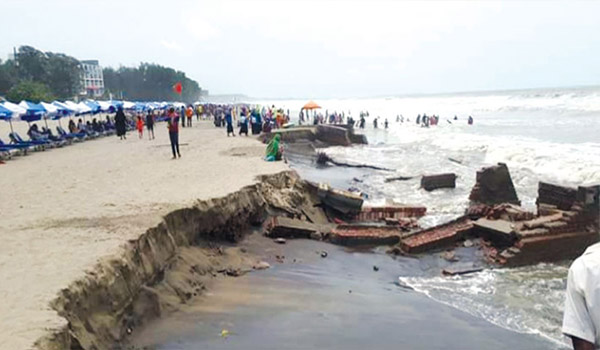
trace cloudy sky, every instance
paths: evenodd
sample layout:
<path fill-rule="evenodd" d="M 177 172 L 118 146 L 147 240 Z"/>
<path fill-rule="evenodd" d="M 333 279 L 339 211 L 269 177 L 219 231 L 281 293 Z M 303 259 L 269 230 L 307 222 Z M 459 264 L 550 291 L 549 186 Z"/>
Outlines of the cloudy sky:
<path fill-rule="evenodd" d="M 588 85 L 600 84 L 600 1 L 574 2 L 546 1 L 504 2 L 478 1 L 453 2 L 282 0 L 253 1 L 149 0 L 1 0 L 2 26 L 0 57 L 4 59 L 14 46 L 26 44 L 46 51 L 63 52 L 81 59 L 99 59 L 103 66 L 136 65 L 141 62 L 154 62 L 184 71 L 212 93 L 240 93 L 256 97 L 361 97 L 404 94 Z"/>

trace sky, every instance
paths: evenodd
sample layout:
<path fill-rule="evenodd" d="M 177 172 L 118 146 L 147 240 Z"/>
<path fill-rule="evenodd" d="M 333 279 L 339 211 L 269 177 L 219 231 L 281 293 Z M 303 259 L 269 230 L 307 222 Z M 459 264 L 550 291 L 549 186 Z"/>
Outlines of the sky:
<path fill-rule="evenodd" d="M 461 1 L 435 1 L 247 0 L 1 0 L 2 30 L 0 37 L 0 58 L 5 59 L 15 46 L 29 45 L 45 51 L 62 52 L 80 59 L 98 59 L 103 66 L 130 66 L 145 62 L 157 63 L 183 71 L 212 94 L 238 93 L 260 98 L 297 98 L 366 97 L 411 94 L 592 85 L 600 85 L 600 1 Z"/>

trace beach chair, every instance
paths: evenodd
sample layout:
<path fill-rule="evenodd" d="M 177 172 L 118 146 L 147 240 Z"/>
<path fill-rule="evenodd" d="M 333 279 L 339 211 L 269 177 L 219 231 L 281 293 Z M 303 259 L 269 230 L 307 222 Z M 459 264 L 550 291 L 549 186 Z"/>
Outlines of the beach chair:
<path fill-rule="evenodd" d="M 17 152 L 24 155 L 27 154 L 28 149 L 32 146 L 27 145 L 11 144 L 4 143 L 0 138 L 0 152 L 2 152 L 9 153 L 11 157 L 12 155 L 12 151 Z"/>
<path fill-rule="evenodd" d="M 32 141 L 34 140 L 27 141 L 23 140 L 17 133 L 13 132 L 9 133 L 9 137 L 11 140 L 11 144 L 18 145 L 25 145 L 31 147 L 33 147 L 34 150 L 38 150 L 45 151 L 47 143 L 48 142 L 38 141 Z"/>
<path fill-rule="evenodd" d="M 74 133 L 67 133 L 62 127 L 58 126 L 57 125 L 56 129 L 59 135 L 68 139 L 77 140 L 83 140 L 86 138 L 86 134 L 84 132 Z"/>

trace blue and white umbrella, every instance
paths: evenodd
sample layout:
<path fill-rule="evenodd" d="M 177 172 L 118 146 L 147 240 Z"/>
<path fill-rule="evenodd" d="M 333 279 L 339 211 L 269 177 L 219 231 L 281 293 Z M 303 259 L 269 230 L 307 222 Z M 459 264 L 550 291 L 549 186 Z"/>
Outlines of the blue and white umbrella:
<path fill-rule="evenodd" d="M 41 120 L 46 113 L 45 108 L 40 104 L 33 103 L 28 101 L 21 101 L 18 105 L 27 110 L 26 111 L 25 114 L 21 115 L 21 120 L 27 121 L 29 123 L 33 121 L 37 121 Z"/>
<path fill-rule="evenodd" d="M 4 120 L 9 122 L 11 130 L 11 132 L 14 132 L 11 120 L 14 113 L 10 110 L 2 105 L 0 105 L 0 120 Z"/>

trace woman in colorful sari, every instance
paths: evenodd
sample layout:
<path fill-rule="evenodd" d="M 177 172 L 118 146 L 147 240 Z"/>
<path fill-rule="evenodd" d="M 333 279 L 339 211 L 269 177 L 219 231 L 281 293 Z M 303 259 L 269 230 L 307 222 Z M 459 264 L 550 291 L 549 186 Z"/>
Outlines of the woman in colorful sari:
<path fill-rule="evenodd" d="M 279 152 L 279 150 L 280 134 L 276 134 L 267 145 L 266 154 L 266 161 L 273 161 L 277 160 Z"/>

